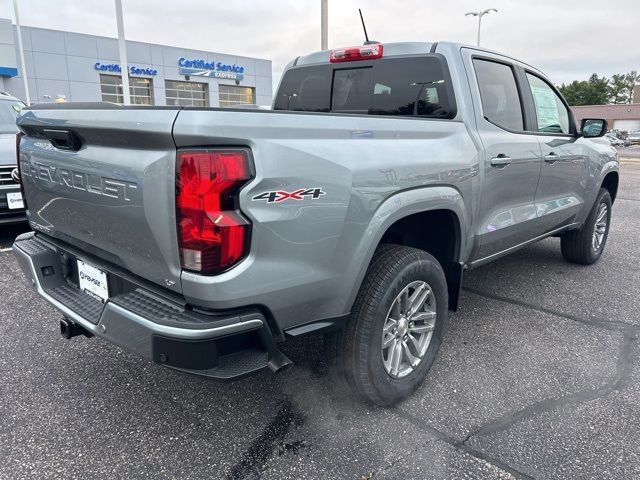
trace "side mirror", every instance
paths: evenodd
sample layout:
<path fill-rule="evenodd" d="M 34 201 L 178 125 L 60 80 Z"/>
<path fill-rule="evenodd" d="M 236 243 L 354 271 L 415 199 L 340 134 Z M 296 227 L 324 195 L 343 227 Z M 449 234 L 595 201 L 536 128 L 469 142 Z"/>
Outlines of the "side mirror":
<path fill-rule="evenodd" d="M 604 136 L 608 129 L 608 124 L 606 120 L 602 119 L 582 119 L 581 124 L 581 136 L 588 138 L 593 138 L 600 137 Z"/>

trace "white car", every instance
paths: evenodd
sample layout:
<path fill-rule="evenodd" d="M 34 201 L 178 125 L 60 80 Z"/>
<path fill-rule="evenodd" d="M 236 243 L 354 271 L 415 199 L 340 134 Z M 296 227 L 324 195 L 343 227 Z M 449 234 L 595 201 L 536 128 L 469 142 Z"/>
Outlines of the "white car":
<path fill-rule="evenodd" d="M 625 142 L 613 134 L 609 133 L 610 134 L 606 134 L 604 138 L 609 141 L 609 144 L 614 147 L 620 146 L 624 146 Z"/>
<path fill-rule="evenodd" d="M 640 144 L 640 131 L 636 131 L 636 132 L 629 133 L 626 140 L 631 144 Z"/>
<path fill-rule="evenodd" d="M 25 222 L 26 216 L 20 188 L 16 159 L 16 135 L 18 131 L 16 120 L 24 105 L 22 101 L 4 92 L 0 92 L 0 225 Z"/>

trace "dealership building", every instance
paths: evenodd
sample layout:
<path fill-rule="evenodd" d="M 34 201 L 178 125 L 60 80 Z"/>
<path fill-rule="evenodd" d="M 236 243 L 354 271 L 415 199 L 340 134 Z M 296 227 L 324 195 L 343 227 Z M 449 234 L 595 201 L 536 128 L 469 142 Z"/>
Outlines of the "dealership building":
<path fill-rule="evenodd" d="M 603 118 L 607 120 L 610 129 L 631 132 L 640 131 L 640 103 L 633 103 L 629 104 L 603 105 L 581 106 L 571 107 L 578 122 L 584 118 Z M 636 97 L 634 95 L 634 102 Z"/>
<path fill-rule="evenodd" d="M 270 60 L 131 41 L 126 41 L 131 100 L 131 104 L 154 105 L 173 105 L 223 107 L 238 103 L 270 105 L 272 100 L 272 65 Z M 121 69 L 117 39 L 62 31 L 22 26 L 21 30 L 30 98 L 32 103 L 53 102 L 93 102 L 100 101 L 123 103 Z M 0 89 L 23 100 L 25 96 L 19 53 L 16 28 L 9 19 L 0 19 Z"/>

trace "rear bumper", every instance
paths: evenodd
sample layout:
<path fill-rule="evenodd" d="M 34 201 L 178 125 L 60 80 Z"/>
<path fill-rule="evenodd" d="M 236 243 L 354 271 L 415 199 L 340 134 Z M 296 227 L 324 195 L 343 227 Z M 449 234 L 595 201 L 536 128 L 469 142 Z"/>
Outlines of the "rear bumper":
<path fill-rule="evenodd" d="M 267 367 L 275 370 L 291 362 L 277 349 L 264 316 L 259 310 L 249 309 L 212 315 L 195 312 L 158 291 L 152 291 L 127 281 L 110 272 L 115 281 L 129 285 L 104 303 L 77 287 L 69 274 L 68 262 L 76 259 L 57 246 L 31 232 L 19 236 L 14 243 L 14 253 L 22 269 L 36 292 L 71 320 L 92 334 L 165 366 L 193 373 L 221 379 L 231 379 L 250 374 Z"/>

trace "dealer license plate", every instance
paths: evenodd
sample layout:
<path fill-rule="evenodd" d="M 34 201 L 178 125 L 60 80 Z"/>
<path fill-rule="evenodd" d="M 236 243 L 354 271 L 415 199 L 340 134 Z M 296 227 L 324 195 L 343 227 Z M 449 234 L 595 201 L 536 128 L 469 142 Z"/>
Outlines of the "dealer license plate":
<path fill-rule="evenodd" d="M 24 205 L 21 193 L 19 192 L 12 192 L 6 194 L 7 202 L 9 209 L 23 209 Z"/>
<path fill-rule="evenodd" d="M 80 289 L 94 295 L 104 302 L 108 299 L 109 296 L 107 278 L 107 274 L 101 270 L 81 260 L 77 260 L 79 283 Z"/>

